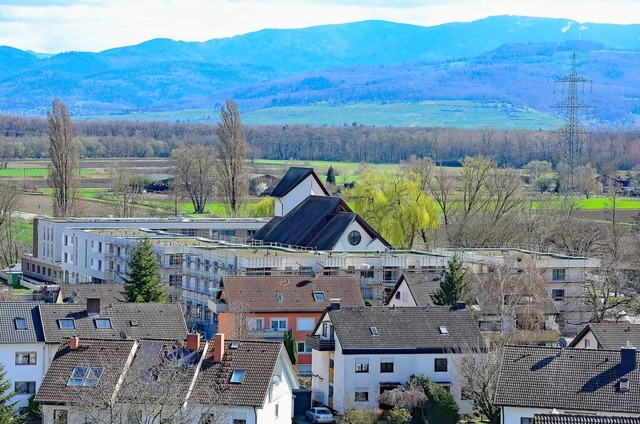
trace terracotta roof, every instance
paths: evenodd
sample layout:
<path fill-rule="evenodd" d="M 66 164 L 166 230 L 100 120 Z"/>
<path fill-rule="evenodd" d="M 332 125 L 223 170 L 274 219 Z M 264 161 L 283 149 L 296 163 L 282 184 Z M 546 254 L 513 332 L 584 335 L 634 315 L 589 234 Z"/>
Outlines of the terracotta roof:
<path fill-rule="evenodd" d="M 44 338 L 40 320 L 37 302 L 0 302 L 0 344 L 27 343 L 32 343 L 43 342 Z M 21 318 L 25 321 L 20 320 L 16 324 L 16 318 Z M 24 322 L 24 329 L 22 329 L 22 322 Z"/>
<path fill-rule="evenodd" d="M 214 350 L 210 347 L 201 368 L 190 402 L 208 404 L 254 406 L 263 406 L 280 355 L 286 355 L 282 342 L 260 341 L 241 341 L 236 349 L 231 348 L 232 341 L 225 341 L 225 352 L 221 362 L 214 362 L 213 358 Z M 234 370 L 244 371 L 244 376 L 241 383 L 231 383 L 230 379 Z"/>
<path fill-rule="evenodd" d="M 341 305 L 348 306 L 365 306 L 359 284 L 354 276 L 321 276 L 314 278 L 302 276 L 225 276 L 222 280 L 223 289 L 222 297 L 228 305 L 230 312 L 249 311 L 253 312 L 282 311 L 300 312 L 305 311 L 324 311 L 330 304 L 330 299 L 337 298 L 341 299 Z M 324 295 L 324 300 L 316 301 L 314 297 L 314 292 Z"/>
<path fill-rule="evenodd" d="M 83 338 L 121 339 L 125 337 L 136 339 L 185 340 L 187 335 L 187 328 L 180 303 L 120 303 L 106 304 L 102 303 L 99 314 L 95 316 L 88 315 L 86 305 L 76 304 L 39 304 L 39 308 L 46 343 L 60 342 L 65 338 L 76 336 Z M 73 318 L 75 328 L 61 330 L 59 320 L 66 318 Z M 97 328 L 95 318 L 110 318 L 112 328 Z"/>
<path fill-rule="evenodd" d="M 271 193 L 271 197 L 283 197 L 297 186 L 309 176 L 313 176 L 313 177 L 323 189 L 325 195 L 329 196 L 328 192 L 312 168 L 296 167 L 290 167 L 278 184 Z"/>
<path fill-rule="evenodd" d="M 113 303 L 118 302 L 122 303 L 126 302 L 122 294 L 123 285 L 117 284 L 59 284 L 58 303 L 69 303 L 86 304 L 87 298 L 100 298 L 103 304 Z"/>
<path fill-rule="evenodd" d="M 635 347 L 640 347 L 640 324 L 618 323 L 592 323 L 586 325 L 572 341 L 569 347 L 573 347 L 590 331 L 593 333 L 599 344 L 599 348 L 603 349 L 614 350 L 626 345 L 629 340 Z"/>
<path fill-rule="evenodd" d="M 621 413 L 640 413 L 640 363 L 636 357 L 635 370 L 631 371 L 624 370 L 621 366 L 621 350 L 567 349 L 526 346 L 506 346 L 503 351 L 503 356 L 499 376 L 495 404 L 504 406 L 547 408 Z M 621 390 L 620 385 L 621 379 L 627 378 L 629 383 L 629 390 Z"/>
<path fill-rule="evenodd" d="M 352 353 L 367 350 L 396 351 L 410 353 L 444 352 L 453 349 L 469 347 L 474 348 L 482 345 L 482 336 L 477 322 L 468 309 L 458 310 L 449 307 L 432 306 L 428 307 L 398 307 L 394 308 L 382 307 L 343 308 L 327 312 L 334 328 L 336 337 L 339 341 L 344 353 Z M 376 330 L 376 334 L 371 330 L 373 326 Z"/>
<path fill-rule="evenodd" d="M 51 364 L 35 397 L 35 402 L 49 404 L 80 404 L 90 407 L 90 405 L 100 406 L 104 405 L 114 392 L 118 381 L 124 370 L 128 359 L 137 346 L 134 340 L 108 340 L 80 339 L 79 349 L 74 350 L 70 349 L 68 343 L 63 344 L 57 352 Z M 95 387 L 82 385 L 78 386 L 69 386 L 68 383 L 75 367 L 96 368 L 102 369 L 102 373 Z"/>
<path fill-rule="evenodd" d="M 428 306 L 434 304 L 432 297 L 439 289 L 440 285 L 441 275 L 436 273 L 407 273 L 401 275 L 394 288 L 389 295 L 386 302 L 388 305 L 404 280 L 406 283 L 413 298 L 417 306 Z"/>
<path fill-rule="evenodd" d="M 536 414 L 534 417 L 534 424 L 640 424 L 640 417 L 605 416 L 583 415 L 557 414 Z"/>

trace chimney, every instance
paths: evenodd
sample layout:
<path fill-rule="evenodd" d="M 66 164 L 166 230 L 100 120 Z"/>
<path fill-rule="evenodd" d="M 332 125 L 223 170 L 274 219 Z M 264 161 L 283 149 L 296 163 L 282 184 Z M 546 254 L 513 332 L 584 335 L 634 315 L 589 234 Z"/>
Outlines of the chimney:
<path fill-rule="evenodd" d="M 187 350 L 191 351 L 193 352 L 198 350 L 200 346 L 200 335 L 199 333 L 195 333 L 193 334 L 188 334 L 187 337 L 186 346 Z"/>
<path fill-rule="evenodd" d="M 330 298 L 330 303 L 329 310 L 340 310 L 341 308 L 341 299 L 339 298 L 332 298 L 331 300 Z"/>
<path fill-rule="evenodd" d="M 214 362 L 221 362 L 224 355 L 224 346 L 225 342 L 224 337 L 224 333 L 216 333 L 214 336 L 214 354 L 213 358 Z"/>
<path fill-rule="evenodd" d="M 458 310 L 462 310 L 466 309 L 466 303 L 463 301 L 456 301 L 456 305 L 455 303 L 456 308 L 454 309 Z"/>
<path fill-rule="evenodd" d="M 621 348 L 621 364 L 620 364 L 622 372 L 630 372 L 635 370 L 637 361 L 636 348 L 627 340 L 627 345 Z"/>
<path fill-rule="evenodd" d="M 77 350 L 79 347 L 80 340 L 79 337 L 71 337 L 69 341 L 69 348 L 72 350 Z"/>
<path fill-rule="evenodd" d="M 100 298 L 87 298 L 87 314 L 91 316 L 92 315 L 99 315 L 100 313 Z"/>

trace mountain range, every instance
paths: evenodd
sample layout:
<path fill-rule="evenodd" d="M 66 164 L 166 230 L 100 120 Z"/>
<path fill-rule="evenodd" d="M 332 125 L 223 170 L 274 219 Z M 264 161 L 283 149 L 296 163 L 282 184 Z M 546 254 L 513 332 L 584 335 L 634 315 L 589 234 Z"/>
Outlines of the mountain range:
<path fill-rule="evenodd" d="M 537 110 L 551 115 L 559 112 L 551 106 L 562 101 L 568 87 L 558 81 L 570 72 L 575 53 L 577 74 L 591 81 L 578 86 L 579 99 L 593 106 L 587 117 L 595 125 L 633 127 L 640 116 L 640 25 L 586 24 L 570 20 L 514 16 L 496 16 L 476 21 L 426 27 L 382 21 L 369 21 L 286 30 L 270 29 L 233 37 L 199 42 L 190 42 L 156 39 L 139 44 L 95 53 L 71 52 L 52 55 L 38 54 L 5 46 L 0 47 L 0 112 L 40 115 L 48 109 L 54 96 L 60 98 L 74 115 L 116 115 L 159 111 L 218 108 L 228 98 L 234 98 L 243 112 L 279 106 L 290 106 L 409 103 L 436 100 L 467 100 L 475 102 L 496 102 Z"/>

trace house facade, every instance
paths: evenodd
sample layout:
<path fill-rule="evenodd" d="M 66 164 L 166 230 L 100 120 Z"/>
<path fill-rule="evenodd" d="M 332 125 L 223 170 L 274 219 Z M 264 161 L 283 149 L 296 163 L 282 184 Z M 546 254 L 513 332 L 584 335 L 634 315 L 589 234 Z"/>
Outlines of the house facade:
<path fill-rule="evenodd" d="M 586 325 L 570 343 L 569 347 L 585 349 L 600 349 L 615 350 L 630 343 L 634 346 L 640 346 L 640 324 L 633 324 L 625 322 L 623 323 L 591 323 Z"/>

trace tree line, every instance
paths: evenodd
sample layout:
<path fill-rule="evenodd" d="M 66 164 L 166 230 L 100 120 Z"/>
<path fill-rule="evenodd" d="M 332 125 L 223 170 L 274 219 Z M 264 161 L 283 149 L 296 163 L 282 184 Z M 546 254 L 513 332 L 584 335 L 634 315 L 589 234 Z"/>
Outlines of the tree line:
<path fill-rule="evenodd" d="M 355 124 L 338 127 L 301 125 L 267 126 L 244 126 L 248 158 L 315 160 L 384 163 L 397 163 L 412 156 L 432 158 L 438 164 L 458 166 L 458 161 L 467 156 L 483 155 L 502 166 L 521 167 L 533 160 L 547 161 L 556 164 L 561 160 L 561 135 L 553 131 L 543 131 L 488 129 L 416 128 L 362 126 Z M 141 122 L 117 121 L 73 121 L 79 156 L 87 158 L 138 157 L 170 157 L 175 149 L 192 144 L 213 145 L 217 138 L 217 125 L 197 123 Z M 15 158 L 48 158 L 48 125 L 46 119 L 11 115 L 0 115 L 0 157 L 6 161 Z M 584 156 L 597 168 L 610 164 L 618 169 L 631 169 L 640 163 L 640 130 L 621 131 L 613 130 L 592 132 L 585 137 Z"/>

